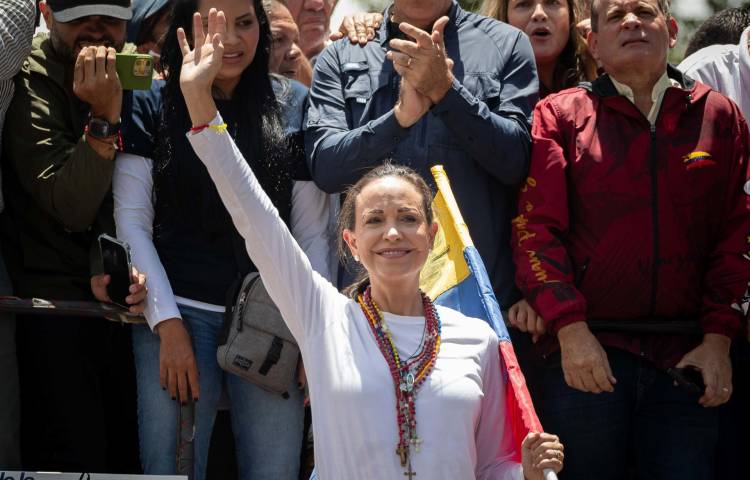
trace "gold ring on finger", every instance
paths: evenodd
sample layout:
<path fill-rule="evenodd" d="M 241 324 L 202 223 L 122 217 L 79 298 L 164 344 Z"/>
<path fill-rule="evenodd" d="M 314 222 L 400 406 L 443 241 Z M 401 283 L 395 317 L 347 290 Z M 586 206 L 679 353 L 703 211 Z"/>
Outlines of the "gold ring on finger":
<path fill-rule="evenodd" d="M 408 61 L 407 62 L 407 68 L 410 68 L 413 60 L 413 57 L 409 57 Z"/>

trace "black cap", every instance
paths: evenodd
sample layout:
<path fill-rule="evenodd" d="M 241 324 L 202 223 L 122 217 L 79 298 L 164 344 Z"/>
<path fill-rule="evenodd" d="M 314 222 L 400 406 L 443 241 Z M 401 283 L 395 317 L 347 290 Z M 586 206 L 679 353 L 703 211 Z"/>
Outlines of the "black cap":
<path fill-rule="evenodd" d="M 66 23 L 87 16 L 106 16 L 126 20 L 130 20 L 132 16 L 132 11 L 130 5 L 130 0 L 47 0 L 47 5 L 51 10 L 55 21 Z"/>

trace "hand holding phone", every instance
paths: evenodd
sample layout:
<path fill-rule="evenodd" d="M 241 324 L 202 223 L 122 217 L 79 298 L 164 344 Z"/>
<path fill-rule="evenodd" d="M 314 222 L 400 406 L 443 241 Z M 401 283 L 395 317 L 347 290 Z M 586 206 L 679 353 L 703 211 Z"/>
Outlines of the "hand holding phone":
<path fill-rule="evenodd" d="M 110 276 L 110 282 L 106 287 L 108 296 L 112 302 L 124 308 L 130 308 L 126 300 L 130 292 L 132 264 L 130 254 L 130 250 L 128 244 L 109 235 L 103 234 L 98 237 L 99 246 L 104 273 Z"/>
<path fill-rule="evenodd" d="M 701 372 L 694 368 L 687 367 L 685 368 L 669 368 L 667 372 L 677 385 L 691 394 L 697 396 L 703 395 L 706 387 L 705 386 Z"/>
<path fill-rule="evenodd" d="M 114 48 L 101 46 L 88 46 L 82 48 L 76 59 L 73 78 L 73 91 L 79 99 L 90 106 L 90 112 L 92 116 L 104 119 L 111 123 L 119 122 L 122 100 L 122 88 L 116 72 L 116 52 Z"/>

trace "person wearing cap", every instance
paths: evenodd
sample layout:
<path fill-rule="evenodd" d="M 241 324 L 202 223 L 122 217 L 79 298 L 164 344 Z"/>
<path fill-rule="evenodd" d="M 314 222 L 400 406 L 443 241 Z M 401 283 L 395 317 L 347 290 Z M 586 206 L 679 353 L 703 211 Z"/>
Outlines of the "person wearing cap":
<path fill-rule="evenodd" d="M 121 120 L 128 118 L 129 97 L 124 94 L 114 69 L 115 52 L 134 52 L 134 46 L 125 47 L 126 22 L 131 18 L 130 0 L 49 0 L 39 4 L 50 33 L 34 37 L 31 52 L 15 80 L 15 94 L 7 113 L 3 141 L 2 163 L 6 209 L 2 225 L 3 251 L 17 296 L 93 302 L 90 259 L 96 259 L 98 234 L 105 232 L 115 234 L 110 189 Z M 129 330 L 109 322 L 72 317 L 18 316 L 18 352 L 21 389 L 21 451 L 25 469 L 46 470 L 131 472 L 138 470 L 134 375 Z"/>

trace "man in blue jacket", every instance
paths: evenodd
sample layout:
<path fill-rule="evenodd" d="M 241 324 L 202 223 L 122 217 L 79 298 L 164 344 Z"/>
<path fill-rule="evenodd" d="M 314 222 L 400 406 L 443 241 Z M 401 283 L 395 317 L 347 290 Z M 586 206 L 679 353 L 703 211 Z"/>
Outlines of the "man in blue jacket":
<path fill-rule="evenodd" d="M 518 30 L 495 20 L 465 11 L 453 0 L 396 0 L 384 13 L 385 19 L 374 40 L 363 46 L 350 44 L 348 40 L 335 42 L 319 56 L 310 93 L 306 139 L 308 161 L 313 178 L 320 188 L 330 193 L 340 192 L 368 170 L 388 159 L 413 168 L 431 180 L 430 167 L 437 164 L 444 165 L 474 241 L 488 269 L 494 289 L 502 308 L 507 309 L 517 300 L 509 242 L 510 220 L 514 212 L 517 187 L 526 176 L 530 149 L 529 127 L 532 109 L 538 98 L 538 84 L 532 48 L 526 36 Z"/>

